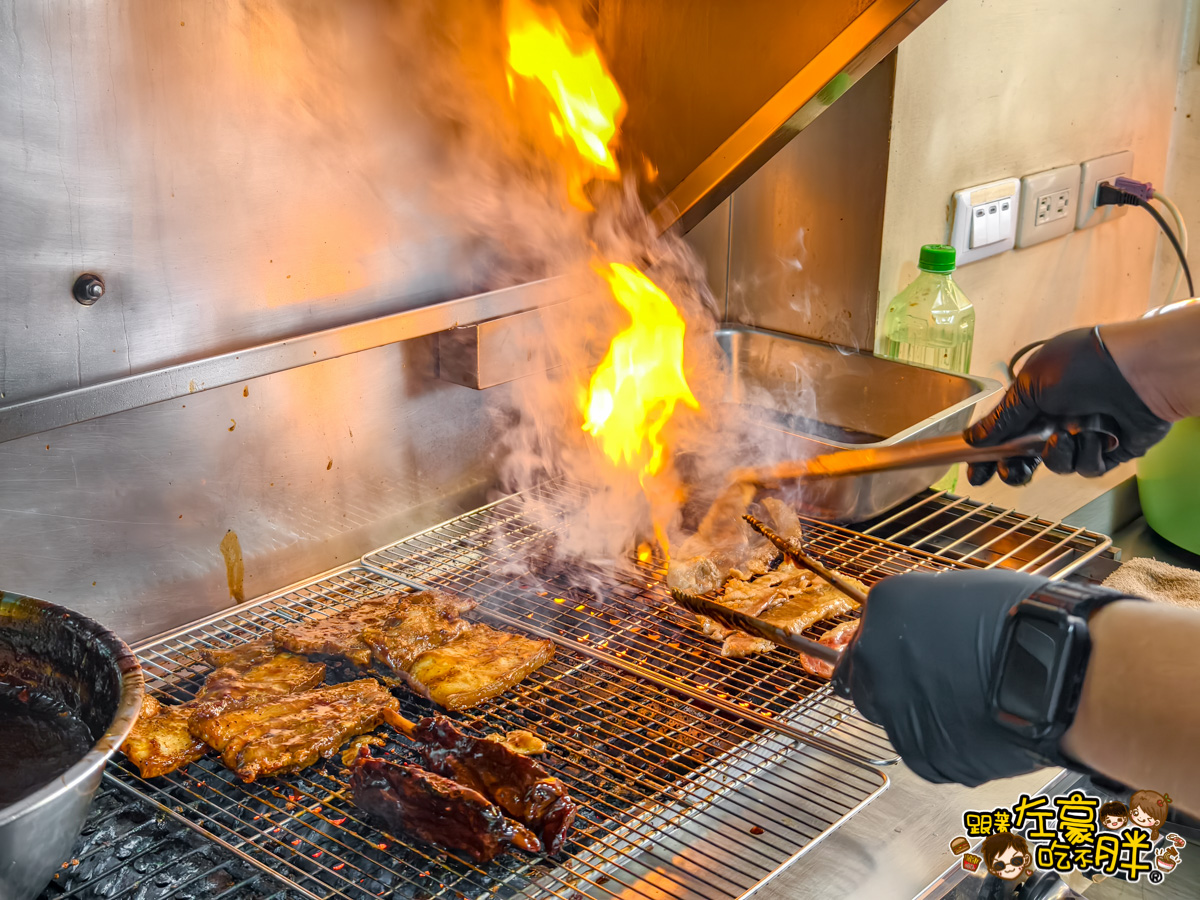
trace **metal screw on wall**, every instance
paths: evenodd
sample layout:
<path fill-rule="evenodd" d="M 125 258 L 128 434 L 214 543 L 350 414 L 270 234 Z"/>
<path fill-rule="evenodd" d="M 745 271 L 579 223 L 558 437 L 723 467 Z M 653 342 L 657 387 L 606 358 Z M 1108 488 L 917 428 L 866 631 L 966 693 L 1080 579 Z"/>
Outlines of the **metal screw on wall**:
<path fill-rule="evenodd" d="M 100 276 L 90 273 L 83 273 L 76 279 L 72 290 L 74 298 L 81 304 L 85 306 L 91 306 L 104 295 L 105 289 L 104 281 Z"/>

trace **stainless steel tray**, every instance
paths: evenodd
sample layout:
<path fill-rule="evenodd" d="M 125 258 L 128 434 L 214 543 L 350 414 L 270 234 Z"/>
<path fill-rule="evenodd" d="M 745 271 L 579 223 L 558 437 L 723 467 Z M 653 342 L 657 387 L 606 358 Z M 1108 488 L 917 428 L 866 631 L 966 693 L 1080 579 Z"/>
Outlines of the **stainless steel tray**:
<path fill-rule="evenodd" d="M 976 405 L 1000 393 L 1003 385 L 987 377 L 955 374 L 904 364 L 817 341 L 747 327 L 728 327 L 717 331 L 716 338 L 731 364 L 726 400 L 751 420 L 758 439 L 745 440 L 743 465 L 757 465 L 851 448 L 878 447 L 955 433 L 965 428 Z M 790 498 L 806 516 L 840 522 L 855 522 L 873 518 L 930 486 L 946 472 L 944 465 L 930 468 L 849 477 L 798 487 Z"/>

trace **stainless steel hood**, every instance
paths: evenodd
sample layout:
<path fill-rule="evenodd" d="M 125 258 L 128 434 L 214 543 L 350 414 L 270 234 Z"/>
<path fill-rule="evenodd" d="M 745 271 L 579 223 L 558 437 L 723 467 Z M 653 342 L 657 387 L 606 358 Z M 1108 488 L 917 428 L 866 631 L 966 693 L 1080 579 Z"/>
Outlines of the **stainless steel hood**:
<path fill-rule="evenodd" d="M 682 0 L 652 5 L 635 0 L 606 0 L 598 3 L 598 33 L 612 69 L 630 104 L 622 138 L 657 167 L 658 176 L 644 191 L 661 229 L 676 225 L 686 232 L 693 226 L 940 7 L 944 0 L 744 0 L 735 4 L 714 0 Z"/>

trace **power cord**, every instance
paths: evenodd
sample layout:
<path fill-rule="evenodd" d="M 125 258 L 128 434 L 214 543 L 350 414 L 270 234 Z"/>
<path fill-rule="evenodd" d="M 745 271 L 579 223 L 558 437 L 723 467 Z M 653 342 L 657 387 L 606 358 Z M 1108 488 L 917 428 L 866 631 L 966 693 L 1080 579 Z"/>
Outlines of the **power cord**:
<path fill-rule="evenodd" d="M 1185 252 L 1174 232 L 1159 212 L 1148 201 L 1149 196 L 1153 196 L 1153 187 L 1130 179 L 1117 178 L 1118 186 L 1103 181 L 1097 188 L 1096 206 L 1114 205 L 1118 206 L 1135 205 L 1147 211 L 1155 220 L 1171 243 L 1178 257 L 1186 279 L 1190 296 L 1195 296 L 1195 291 Z M 1143 191 L 1147 197 L 1142 196 Z"/>
<path fill-rule="evenodd" d="M 1186 225 L 1178 209 L 1173 202 L 1150 184 L 1118 176 L 1115 185 L 1103 181 L 1097 188 L 1096 207 L 1108 205 L 1137 205 L 1149 212 L 1169 239 L 1178 257 L 1178 266 L 1167 299 L 1171 302 L 1178 288 L 1181 272 L 1186 278 L 1190 297 L 1196 297 L 1191 274 L 1186 258 L 1188 241 Z M 1032 351 L 1046 343 L 1048 339 L 1042 339 L 1028 344 L 1017 350 L 1010 359 L 1006 367 L 1010 382 L 1015 381 L 1017 364 Z M 1147 202 L 1152 198 L 1163 204 L 1175 220 L 1182 242 L 1155 208 Z M 1180 305 L 1194 302 L 1186 299 Z"/>
<path fill-rule="evenodd" d="M 1165 195 L 1157 190 L 1152 190 L 1152 198 L 1160 203 L 1170 212 L 1175 223 L 1176 232 L 1185 256 L 1189 253 L 1189 242 L 1187 228 L 1181 213 L 1175 204 Z M 1183 265 L 1177 265 L 1174 276 L 1165 301 L 1166 305 L 1172 303 L 1176 295 L 1183 273 Z"/>

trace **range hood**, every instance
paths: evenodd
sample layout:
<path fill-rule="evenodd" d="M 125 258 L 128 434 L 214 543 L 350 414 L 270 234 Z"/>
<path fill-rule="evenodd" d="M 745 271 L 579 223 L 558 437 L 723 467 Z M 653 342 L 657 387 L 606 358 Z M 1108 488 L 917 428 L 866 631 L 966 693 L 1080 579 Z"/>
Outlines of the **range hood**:
<path fill-rule="evenodd" d="M 598 4 L 597 34 L 615 77 L 627 95 L 629 111 L 623 127 L 623 140 L 655 165 L 659 174 L 643 191 L 660 228 L 690 229 L 935 11 L 945 0 L 796 0 L 747 0 L 734 4 L 718 0 L 679 0 L 665 4 L 648 4 L 635 0 L 607 0 Z"/>

